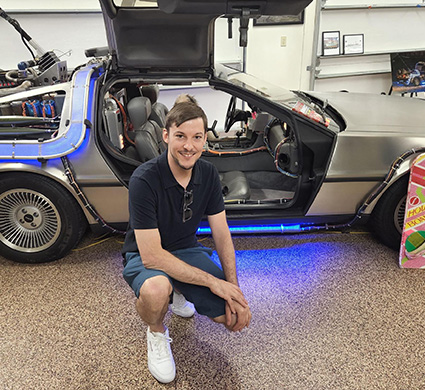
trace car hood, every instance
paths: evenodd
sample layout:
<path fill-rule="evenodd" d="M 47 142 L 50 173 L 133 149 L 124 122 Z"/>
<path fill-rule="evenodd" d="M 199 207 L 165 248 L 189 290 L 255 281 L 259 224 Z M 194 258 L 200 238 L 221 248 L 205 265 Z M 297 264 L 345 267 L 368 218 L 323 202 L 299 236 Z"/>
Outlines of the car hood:
<path fill-rule="evenodd" d="M 363 93 L 329 92 L 308 92 L 308 94 L 317 98 L 325 102 L 327 100 L 329 105 L 339 112 L 346 122 L 346 131 L 353 131 L 368 132 L 372 131 L 389 132 L 402 132 L 420 133 L 425 134 L 425 123 L 424 119 L 425 104 L 425 100 L 421 99 L 395 96 L 388 96 Z"/>
<path fill-rule="evenodd" d="M 169 72 L 206 71 L 210 71 L 214 64 L 214 20 L 222 15 L 238 18 L 243 14 L 246 22 L 251 18 L 263 15 L 297 15 L 313 0 L 167 0 L 132 2 L 136 6 L 116 6 L 117 3 L 127 3 L 120 0 L 100 0 L 106 28 L 109 51 L 115 57 L 114 66 L 121 69 L 160 70 Z"/>

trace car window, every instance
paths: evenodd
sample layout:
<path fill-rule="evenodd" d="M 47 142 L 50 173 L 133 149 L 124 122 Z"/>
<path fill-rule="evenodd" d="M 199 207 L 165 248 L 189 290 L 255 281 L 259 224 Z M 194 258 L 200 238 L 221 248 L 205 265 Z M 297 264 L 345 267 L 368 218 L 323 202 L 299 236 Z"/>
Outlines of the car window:
<path fill-rule="evenodd" d="M 341 129 L 339 125 L 332 116 L 326 109 L 327 102 L 320 102 L 311 98 L 308 94 L 300 91 L 291 91 L 273 84 L 268 83 L 253 76 L 245 73 L 233 70 L 224 70 L 222 65 L 219 65 L 217 74 L 219 78 L 223 78 L 233 84 L 241 87 L 259 95 L 292 111 L 314 122 L 319 123 L 335 132 L 339 132 Z"/>

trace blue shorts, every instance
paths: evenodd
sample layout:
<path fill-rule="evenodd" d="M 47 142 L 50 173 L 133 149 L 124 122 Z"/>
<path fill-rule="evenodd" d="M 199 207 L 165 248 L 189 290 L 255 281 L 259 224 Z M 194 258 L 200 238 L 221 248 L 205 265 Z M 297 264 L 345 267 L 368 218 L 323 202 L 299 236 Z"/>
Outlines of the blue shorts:
<path fill-rule="evenodd" d="M 192 284 L 183 283 L 172 278 L 162 271 L 158 270 L 145 268 L 138 252 L 127 252 L 125 256 L 125 266 L 123 272 L 123 276 L 126 281 L 135 292 L 136 297 L 139 297 L 140 289 L 145 280 L 155 276 L 162 275 L 168 278 L 172 286 L 182 293 L 188 301 L 192 302 L 199 314 L 214 318 L 225 314 L 225 300 L 211 292 L 209 288 Z M 183 249 L 169 252 L 189 265 L 196 267 L 205 271 L 220 279 L 225 279 L 223 271 L 220 268 L 211 258 L 212 249 L 201 246 Z"/>

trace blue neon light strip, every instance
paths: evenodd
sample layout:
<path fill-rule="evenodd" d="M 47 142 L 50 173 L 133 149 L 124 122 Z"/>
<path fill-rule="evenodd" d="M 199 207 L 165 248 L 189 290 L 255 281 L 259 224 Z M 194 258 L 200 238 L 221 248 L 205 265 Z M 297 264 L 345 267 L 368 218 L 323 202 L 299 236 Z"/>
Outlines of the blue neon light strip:
<path fill-rule="evenodd" d="M 236 226 L 229 226 L 230 232 L 236 234 L 243 234 L 266 233 L 280 233 L 299 232 L 303 230 L 300 224 L 286 225 L 281 224 L 279 225 L 258 225 Z M 211 234 L 211 229 L 208 227 L 200 227 L 196 233 L 200 235 Z"/>

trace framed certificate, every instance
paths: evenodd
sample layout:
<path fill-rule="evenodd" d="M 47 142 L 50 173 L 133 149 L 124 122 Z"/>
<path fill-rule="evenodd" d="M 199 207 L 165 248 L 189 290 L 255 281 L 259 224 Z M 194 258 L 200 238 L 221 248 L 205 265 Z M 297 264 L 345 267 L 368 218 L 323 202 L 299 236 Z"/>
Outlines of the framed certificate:
<path fill-rule="evenodd" d="M 343 54 L 363 54 L 364 52 L 364 34 L 349 34 L 343 36 Z"/>
<path fill-rule="evenodd" d="M 323 56 L 334 55 L 339 55 L 340 53 L 340 32 L 338 31 L 328 31 L 322 33 L 322 52 Z"/>

